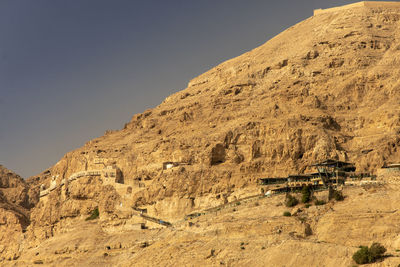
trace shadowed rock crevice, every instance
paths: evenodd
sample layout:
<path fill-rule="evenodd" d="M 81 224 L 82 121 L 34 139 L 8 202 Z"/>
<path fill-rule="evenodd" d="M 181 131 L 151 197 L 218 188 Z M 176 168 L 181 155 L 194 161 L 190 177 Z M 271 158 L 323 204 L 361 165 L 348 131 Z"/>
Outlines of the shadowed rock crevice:
<path fill-rule="evenodd" d="M 226 153 L 225 148 L 222 144 L 218 144 L 213 147 L 211 151 L 210 164 L 213 165 L 217 165 L 225 162 Z"/>

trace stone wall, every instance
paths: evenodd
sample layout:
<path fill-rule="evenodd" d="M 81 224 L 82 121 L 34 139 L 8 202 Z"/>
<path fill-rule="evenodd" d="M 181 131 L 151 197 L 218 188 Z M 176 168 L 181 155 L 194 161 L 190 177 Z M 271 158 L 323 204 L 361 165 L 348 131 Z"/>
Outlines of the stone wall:
<path fill-rule="evenodd" d="M 40 187 L 40 194 L 39 192 L 40 197 L 46 196 L 52 191 L 59 187 L 66 185 L 68 188 L 68 183 L 69 183 L 82 177 L 93 176 L 101 176 L 104 184 L 109 184 L 114 185 L 117 183 L 122 183 L 121 178 L 122 175 L 120 170 L 117 167 L 108 166 L 102 170 L 97 170 L 83 171 L 77 172 L 73 174 L 67 179 L 62 179 L 58 186 L 56 181 L 59 176 L 53 176 L 50 183 L 50 185 L 47 189 L 43 183 Z"/>

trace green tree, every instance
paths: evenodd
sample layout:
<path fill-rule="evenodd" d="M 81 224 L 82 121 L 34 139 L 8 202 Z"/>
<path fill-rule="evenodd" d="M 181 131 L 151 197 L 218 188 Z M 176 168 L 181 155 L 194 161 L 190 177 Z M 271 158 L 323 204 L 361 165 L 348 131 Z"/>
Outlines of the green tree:
<path fill-rule="evenodd" d="M 286 196 L 285 205 L 288 207 L 293 207 L 297 205 L 298 203 L 298 202 L 297 198 L 296 198 L 290 194 L 288 193 Z"/>
<path fill-rule="evenodd" d="M 303 186 L 302 191 L 302 202 L 304 203 L 308 203 L 311 199 L 311 191 L 310 186 Z"/>

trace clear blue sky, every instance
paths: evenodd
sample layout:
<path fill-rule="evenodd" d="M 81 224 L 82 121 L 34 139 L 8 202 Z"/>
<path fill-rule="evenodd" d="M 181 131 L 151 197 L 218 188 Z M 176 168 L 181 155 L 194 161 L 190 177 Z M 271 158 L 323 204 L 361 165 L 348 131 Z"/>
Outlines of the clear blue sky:
<path fill-rule="evenodd" d="M 262 44 L 283 30 L 312 15 L 313 9 L 344 5 L 353 1 L 304 0 L 300 1 L 236 0 L 106 0 L 0 0 L 0 163 L 25 177 L 35 175 L 57 162 L 66 152 L 81 146 L 90 139 L 100 136 L 108 129 L 120 129 L 135 114 L 157 105 L 170 94 L 185 88 L 189 80 L 226 60 L 239 55 Z"/>

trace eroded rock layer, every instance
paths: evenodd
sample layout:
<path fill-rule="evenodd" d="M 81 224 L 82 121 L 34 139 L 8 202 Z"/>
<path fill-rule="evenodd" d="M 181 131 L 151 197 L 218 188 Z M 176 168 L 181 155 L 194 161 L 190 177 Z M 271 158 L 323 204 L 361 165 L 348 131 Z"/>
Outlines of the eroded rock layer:
<path fill-rule="evenodd" d="M 0 165 L 0 261 L 18 258 L 21 242 L 24 239 L 23 234 L 30 222 L 29 219 L 29 210 L 33 205 L 29 197 L 29 189 L 25 181 L 20 176 Z"/>
<path fill-rule="evenodd" d="M 100 219 L 109 226 L 113 224 L 123 225 L 133 216 L 131 207 L 145 209 L 152 215 L 171 220 L 179 220 L 189 212 L 225 203 L 241 195 L 259 191 L 255 184 L 259 177 L 280 176 L 309 171 L 309 166 L 316 161 L 330 158 L 354 162 L 358 171 L 375 173 L 377 168 L 388 162 L 398 162 L 400 157 L 400 71 L 398 67 L 400 60 L 400 9 L 396 5 L 382 6 L 357 5 L 339 11 L 321 12 L 297 24 L 255 49 L 219 65 L 189 82 L 187 88 L 169 97 L 157 107 L 136 115 L 119 131 L 107 131 L 105 135 L 90 141 L 80 148 L 66 154 L 56 165 L 39 175 L 29 179 L 32 203 L 40 202 L 32 209 L 27 235 L 30 242 L 38 243 L 58 233 L 75 218 L 86 218 L 97 207 L 100 211 Z M 118 170 L 118 183 L 106 183 L 105 170 L 109 167 Z M 47 193 L 39 201 L 39 192 Z"/>
<path fill-rule="evenodd" d="M 92 140 L 82 147 L 69 153 L 48 172 L 64 178 L 76 172 L 87 169 L 98 169 L 98 161 L 117 165 L 122 171 L 125 183 L 134 186 L 136 181 L 144 181 L 145 186 L 132 195 L 137 205 L 149 204 L 169 197 L 194 198 L 207 194 L 228 194 L 234 190 L 254 183 L 254 179 L 260 176 L 286 175 L 305 171 L 309 165 L 317 160 L 333 158 L 355 162 L 357 170 L 373 172 L 385 162 L 399 158 L 400 132 L 400 111 L 398 107 L 400 93 L 398 64 L 400 59 L 398 29 L 400 10 L 395 8 L 375 8 L 357 7 L 314 16 L 288 29 L 263 45 L 245 54 L 221 64 L 191 81 L 186 89 L 169 97 L 157 107 L 137 115 L 120 131 L 109 131 L 102 137 Z M 162 171 L 163 162 L 181 162 L 189 165 L 174 168 L 174 173 Z"/>

